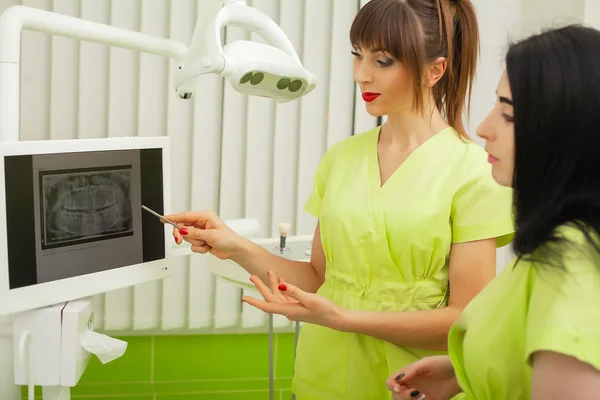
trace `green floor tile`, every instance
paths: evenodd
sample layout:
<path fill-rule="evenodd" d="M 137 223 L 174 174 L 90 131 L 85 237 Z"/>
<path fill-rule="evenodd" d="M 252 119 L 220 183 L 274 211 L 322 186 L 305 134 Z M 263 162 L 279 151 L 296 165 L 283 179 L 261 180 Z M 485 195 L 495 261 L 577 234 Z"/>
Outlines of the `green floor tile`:
<path fill-rule="evenodd" d="M 259 378 L 268 377 L 268 336 L 263 334 L 256 335 L 215 335 L 193 336 L 167 336 L 155 338 L 154 381 L 158 382 L 162 381 L 222 379 Z"/>

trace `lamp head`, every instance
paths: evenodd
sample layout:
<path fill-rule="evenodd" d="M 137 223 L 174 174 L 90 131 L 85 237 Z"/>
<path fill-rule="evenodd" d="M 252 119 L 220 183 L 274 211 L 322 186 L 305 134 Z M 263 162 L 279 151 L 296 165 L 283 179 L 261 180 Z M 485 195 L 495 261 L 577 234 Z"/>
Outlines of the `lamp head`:
<path fill-rule="evenodd" d="M 281 29 L 267 16 L 241 2 L 235 2 L 220 9 L 213 9 L 214 14 L 206 13 L 204 19 L 199 20 L 194 33 L 188 54 L 175 72 L 175 88 L 180 98 L 191 99 L 197 87 L 197 78 L 202 75 L 212 73 L 225 77 L 236 91 L 248 95 L 272 98 L 280 102 L 292 101 L 307 94 L 315 88 L 316 80 L 313 74 L 303 67 L 290 41 Z M 224 25 L 234 25 L 246 28 L 259 34 L 268 42 L 267 44 L 243 40 L 231 42 L 223 47 L 221 42 L 220 31 Z"/>
<path fill-rule="evenodd" d="M 311 73 L 295 63 L 293 59 L 284 52 L 272 46 L 250 41 L 236 41 L 225 46 L 224 50 L 226 61 L 225 73 L 231 86 L 239 92 L 253 96 L 261 96 L 275 99 L 280 102 L 284 102 L 294 100 L 310 92 L 315 86 L 315 79 Z"/>

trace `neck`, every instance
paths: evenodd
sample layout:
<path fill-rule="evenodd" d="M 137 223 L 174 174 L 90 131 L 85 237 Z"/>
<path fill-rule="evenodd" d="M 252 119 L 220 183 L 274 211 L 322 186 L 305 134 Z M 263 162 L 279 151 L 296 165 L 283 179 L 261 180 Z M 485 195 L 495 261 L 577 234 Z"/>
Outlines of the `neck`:
<path fill-rule="evenodd" d="M 417 113 L 413 110 L 409 109 L 397 111 L 389 114 L 386 122 L 382 127 L 379 141 L 383 144 L 391 144 L 395 146 L 408 147 L 421 144 L 438 132 L 448 127 L 447 123 L 442 117 L 436 106 L 430 103 L 424 109 L 423 113 Z"/>

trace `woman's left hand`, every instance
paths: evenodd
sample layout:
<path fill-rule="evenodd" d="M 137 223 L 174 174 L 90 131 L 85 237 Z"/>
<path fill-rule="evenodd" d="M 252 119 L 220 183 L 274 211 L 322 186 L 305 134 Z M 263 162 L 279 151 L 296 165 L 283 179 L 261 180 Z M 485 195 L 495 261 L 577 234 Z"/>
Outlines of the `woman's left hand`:
<path fill-rule="evenodd" d="M 323 297 L 313 293 L 306 292 L 288 283 L 284 282 L 283 278 L 278 278 L 273 271 L 268 271 L 270 282 L 270 288 L 265 285 L 259 277 L 253 275 L 249 280 L 254 284 L 265 300 L 265 301 L 248 296 L 243 296 L 242 301 L 255 307 L 267 313 L 279 314 L 283 315 L 292 321 L 298 321 L 311 323 L 320 325 L 334 329 L 339 329 L 342 321 L 345 310 Z"/>

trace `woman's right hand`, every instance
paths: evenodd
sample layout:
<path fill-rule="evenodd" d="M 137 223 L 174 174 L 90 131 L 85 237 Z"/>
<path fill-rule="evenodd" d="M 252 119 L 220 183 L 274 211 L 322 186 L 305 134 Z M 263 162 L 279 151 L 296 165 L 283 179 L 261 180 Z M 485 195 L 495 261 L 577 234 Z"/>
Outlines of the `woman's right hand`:
<path fill-rule="evenodd" d="M 244 239 L 224 223 L 217 214 L 211 211 L 201 211 L 199 212 L 185 212 L 163 216 L 171 221 L 177 223 L 180 227 L 185 228 L 180 230 L 176 228 L 173 229 L 173 235 L 176 243 L 181 244 L 183 240 L 191 244 L 191 251 L 203 254 L 208 252 L 221 259 L 229 259 L 240 247 Z"/>
<path fill-rule="evenodd" d="M 427 357 L 407 366 L 393 375 L 387 380 L 386 385 L 390 391 L 392 391 L 394 400 L 447 400 L 460 393 L 461 390 L 457 382 L 454 369 L 448 356 L 433 356 Z"/>

